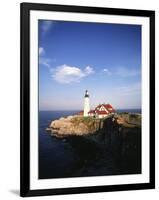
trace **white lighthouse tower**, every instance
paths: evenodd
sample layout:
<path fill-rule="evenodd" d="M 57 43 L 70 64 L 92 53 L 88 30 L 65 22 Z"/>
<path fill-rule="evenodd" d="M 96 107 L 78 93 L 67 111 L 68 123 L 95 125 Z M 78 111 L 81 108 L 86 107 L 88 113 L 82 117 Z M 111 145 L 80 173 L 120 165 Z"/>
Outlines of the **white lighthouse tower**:
<path fill-rule="evenodd" d="M 90 106 L 89 97 L 88 90 L 85 91 L 84 102 L 84 117 L 87 117 L 88 115 L 89 110 L 90 112 Z"/>

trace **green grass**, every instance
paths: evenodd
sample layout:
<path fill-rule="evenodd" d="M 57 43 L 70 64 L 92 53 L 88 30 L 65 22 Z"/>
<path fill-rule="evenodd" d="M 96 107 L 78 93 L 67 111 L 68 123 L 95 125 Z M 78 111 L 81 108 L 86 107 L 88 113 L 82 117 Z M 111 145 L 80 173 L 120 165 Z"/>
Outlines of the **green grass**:
<path fill-rule="evenodd" d="M 74 126 L 78 126 L 81 122 L 82 123 L 86 126 L 91 130 L 93 131 L 94 130 L 96 126 L 96 122 L 95 118 L 91 117 L 75 117 L 71 119 L 71 123 L 72 122 Z"/>

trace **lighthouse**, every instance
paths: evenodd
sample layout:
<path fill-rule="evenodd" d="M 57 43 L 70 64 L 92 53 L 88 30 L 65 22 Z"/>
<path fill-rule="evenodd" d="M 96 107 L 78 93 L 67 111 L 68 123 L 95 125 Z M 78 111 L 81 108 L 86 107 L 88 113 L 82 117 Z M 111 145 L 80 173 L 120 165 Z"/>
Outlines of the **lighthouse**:
<path fill-rule="evenodd" d="M 85 91 L 84 102 L 84 117 L 87 117 L 88 115 L 89 110 L 90 112 L 90 106 L 89 97 L 88 90 Z"/>

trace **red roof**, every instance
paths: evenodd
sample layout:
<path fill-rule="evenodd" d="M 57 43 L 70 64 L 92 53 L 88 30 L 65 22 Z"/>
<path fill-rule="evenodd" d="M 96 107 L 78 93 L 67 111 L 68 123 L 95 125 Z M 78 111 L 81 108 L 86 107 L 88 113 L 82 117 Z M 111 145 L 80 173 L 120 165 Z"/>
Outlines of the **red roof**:
<path fill-rule="evenodd" d="M 111 105 L 109 104 L 99 104 L 95 109 L 97 112 L 98 110 L 102 105 L 109 113 L 115 112 L 115 111 Z M 106 112 L 105 110 L 104 112 Z"/>
<path fill-rule="evenodd" d="M 96 110 L 91 110 L 87 113 L 91 114 L 95 114 L 96 113 L 100 115 L 106 115 L 110 113 L 115 112 L 114 108 L 109 104 L 100 104 L 94 109 Z M 105 107 L 106 111 L 100 111 L 98 110 L 101 106 Z M 84 113 L 85 112 L 81 111 L 77 114 L 79 115 L 83 115 Z"/>
<path fill-rule="evenodd" d="M 106 115 L 109 114 L 105 111 L 101 111 L 97 110 L 96 113 L 100 115 Z"/>
<path fill-rule="evenodd" d="M 93 113 L 94 115 L 95 111 L 96 110 L 91 110 L 88 112 L 89 114 Z"/>

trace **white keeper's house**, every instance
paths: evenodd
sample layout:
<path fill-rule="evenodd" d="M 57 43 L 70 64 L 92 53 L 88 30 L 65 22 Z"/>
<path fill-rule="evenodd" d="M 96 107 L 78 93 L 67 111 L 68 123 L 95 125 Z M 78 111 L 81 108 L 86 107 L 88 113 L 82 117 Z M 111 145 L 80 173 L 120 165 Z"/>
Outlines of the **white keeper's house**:
<path fill-rule="evenodd" d="M 85 91 L 84 102 L 84 111 L 81 111 L 79 114 L 84 116 L 85 117 L 91 116 L 90 117 L 102 118 L 106 117 L 115 113 L 115 109 L 113 108 L 111 104 L 107 104 L 103 103 L 104 104 L 99 104 L 94 110 L 90 110 L 90 102 L 89 97 L 90 97 L 88 93 L 88 90 Z"/>
<path fill-rule="evenodd" d="M 88 113 L 88 116 L 97 117 L 98 118 L 102 118 L 107 117 L 107 116 L 115 113 L 115 111 L 113 107 L 109 104 L 99 104 L 94 110 L 90 110 Z"/>

